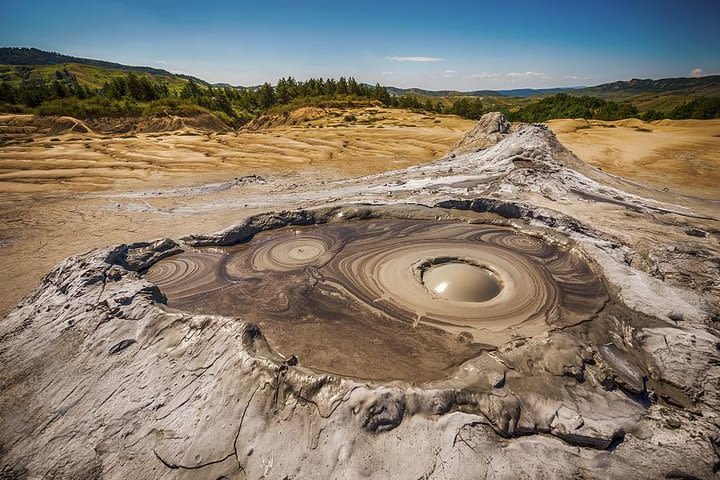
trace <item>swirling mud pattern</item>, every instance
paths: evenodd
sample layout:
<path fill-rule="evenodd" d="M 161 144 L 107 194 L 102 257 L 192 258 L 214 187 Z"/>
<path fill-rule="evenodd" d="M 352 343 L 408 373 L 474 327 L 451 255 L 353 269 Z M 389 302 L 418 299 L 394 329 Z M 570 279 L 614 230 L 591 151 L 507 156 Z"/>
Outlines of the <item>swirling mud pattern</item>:
<path fill-rule="evenodd" d="M 466 360 L 522 336 L 538 335 L 554 326 L 566 326 L 587 320 L 602 308 L 608 297 L 603 281 L 581 257 L 567 247 L 504 226 L 450 222 L 384 219 L 288 228 L 262 232 L 245 244 L 221 249 L 216 248 L 186 252 L 161 261 L 151 268 L 146 277 L 162 289 L 170 307 L 192 312 L 229 315 L 259 324 L 272 347 L 283 355 L 297 354 L 303 365 L 322 371 L 368 379 L 422 382 L 442 378 Z"/>

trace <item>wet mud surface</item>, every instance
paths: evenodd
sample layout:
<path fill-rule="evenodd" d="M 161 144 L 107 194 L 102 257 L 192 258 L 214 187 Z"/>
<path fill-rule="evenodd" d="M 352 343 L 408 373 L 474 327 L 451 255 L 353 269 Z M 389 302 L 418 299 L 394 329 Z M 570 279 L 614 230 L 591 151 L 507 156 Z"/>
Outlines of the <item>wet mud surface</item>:
<path fill-rule="evenodd" d="M 552 326 L 574 325 L 590 318 L 602 308 L 609 297 L 602 280 L 584 260 L 568 246 L 497 225 L 444 221 L 381 219 L 299 227 L 293 226 L 259 233 L 248 242 L 230 247 L 196 249 L 157 262 L 146 275 L 167 297 L 169 307 L 189 312 L 230 316 L 258 324 L 274 350 L 287 357 L 297 354 L 301 364 L 319 370 L 361 379 L 425 382 L 445 377 L 463 362 L 517 338 L 538 335 Z"/>

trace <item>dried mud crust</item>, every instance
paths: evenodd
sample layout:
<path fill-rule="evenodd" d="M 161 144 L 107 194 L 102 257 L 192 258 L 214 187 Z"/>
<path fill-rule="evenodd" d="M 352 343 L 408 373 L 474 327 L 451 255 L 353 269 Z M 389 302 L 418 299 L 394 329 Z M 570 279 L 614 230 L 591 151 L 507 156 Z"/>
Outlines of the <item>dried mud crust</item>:
<path fill-rule="evenodd" d="M 416 167 L 351 180 L 262 193 L 256 200 L 231 189 L 221 202 L 202 197 L 201 206 L 236 219 L 271 203 L 280 211 L 250 217 L 219 233 L 96 250 L 64 260 L 0 325 L 0 467 L 5 476 L 64 478 L 446 478 L 714 478 L 718 470 L 720 368 L 716 285 L 717 213 L 705 202 L 643 187 L 588 167 L 565 149 L 545 127 L 529 124 L 503 134 L 495 146 Z M 173 311 L 162 291 L 143 274 L 164 257 L 172 260 L 180 250 L 215 248 L 220 253 L 273 229 L 338 225 L 349 220 L 380 221 L 390 207 L 393 219 L 432 221 L 479 222 L 541 236 L 545 244 L 563 240 L 603 278 L 609 301 L 590 319 L 551 325 L 536 335 L 524 334 L 457 365 L 453 373 L 423 382 L 360 379 L 320 372 L 305 365 L 307 356 L 275 351 L 270 333 L 240 317 Z M 327 248 L 325 236 L 310 243 L 273 244 L 232 268 L 239 275 L 249 265 L 261 271 L 291 270 Z M 688 258 L 703 258 L 702 268 L 691 269 Z M 678 277 L 669 273 L 673 263 L 683 266 Z M 390 206 L 346 205 L 366 201 Z M 314 209 L 298 209 L 298 205 L 331 205 Z M 707 233 L 702 236 L 686 234 L 690 228 Z"/>

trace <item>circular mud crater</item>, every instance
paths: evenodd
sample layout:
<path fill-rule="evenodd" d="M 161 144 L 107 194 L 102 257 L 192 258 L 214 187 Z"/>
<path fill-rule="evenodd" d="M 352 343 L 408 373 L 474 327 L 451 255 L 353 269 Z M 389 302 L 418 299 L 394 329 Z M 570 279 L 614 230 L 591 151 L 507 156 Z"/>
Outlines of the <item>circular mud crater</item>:
<path fill-rule="evenodd" d="M 221 314 L 257 324 L 273 349 L 284 356 L 297 355 L 301 365 L 320 371 L 369 380 L 398 380 L 420 383 L 448 377 L 465 361 L 520 337 L 529 337 L 545 333 L 551 325 L 572 325 L 592 317 L 608 300 L 604 283 L 583 258 L 567 246 L 502 225 L 421 219 L 384 218 L 287 227 L 259 232 L 244 243 L 228 247 L 206 247 L 189 250 L 158 262 L 145 275 L 165 293 L 170 308 L 201 314 Z"/>

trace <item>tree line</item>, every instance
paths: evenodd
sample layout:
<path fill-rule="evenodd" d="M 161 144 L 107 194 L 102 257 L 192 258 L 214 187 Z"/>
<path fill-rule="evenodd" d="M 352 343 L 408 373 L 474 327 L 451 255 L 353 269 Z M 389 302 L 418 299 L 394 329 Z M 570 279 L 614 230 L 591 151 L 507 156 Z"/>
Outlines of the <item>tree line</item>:
<path fill-rule="evenodd" d="M 299 81 L 292 77 L 282 78 L 273 86 L 269 83 L 250 88 L 206 85 L 189 79 L 179 92 L 172 92 L 166 80 L 131 72 L 111 78 L 99 89 L 83 87 L 74 75 L 64 69 L 55 71 L 53 80 L 48 82 L 38 78 L 25 78 L 16 85 L 4 80 L 0 82 L 0 101 L 8 105 L 35 108 L 40 114 L 62 114 L 71 115 L 81 113 L 100 116 L 131 115 L 141 113 L 144 109 L 141 104 L 149 102 L 175 106 L 192 104 L 222 115 L 227 120 L 242 121 L 277 107 L 313 104 L 329 100 L 352 101 L 378 101 L 384 106 L 410 109 L 423 112 L 456 114 L 466 118 L 477 119 L 484 113 L 482 102 L 476 98 L 462 98 L 449 105 L 441 101 L 423 100 L 414 95 L 392 96 L 386 87 L 361 83 L 352 77 L 328 78 L 311 78 L 305 81 Z"/>
<path fill-rule="evenodd" d="M 529 104 L 514 111 L 504 112 L 511 121 L 532 122 L 542 122 L 553 119 L 566 118 L 579 118 L 603 120 L 609 121 L 630 118 L 639 118 L 645 121 L 651 121 L 665 119 L 707 119 L 720 118 L 720 97 L 697 97 L 665 113 L 654 110 L 649 110 L 640 114 L 637 108 L 628 102 L 617 102 L 589 96 L 574 96 L 560 93 Z"/>
<path fill-rule="evenodd" d="M 0 82 L 0 102 L 10 106 L 37 108 L 38 113 L 72 114 L 78 111 L 92 111 L 101 116 L 105 111 L 108 115 L 136 113 L 143 110 L 143 104 L 150 103 L 173 105 L 194 105 L 220 114 L 225 120 L 242 121 L 278 106 L 332 99 L 351 101 L 378 101 L 385 105 L 391 104 L 391 96 L 386 88 L 379 85 L 372 86 L 357 82 L 353 77 L 327 78 L 312 78 L 300 82 L 292 77 L 281 78 L 274 87 L 269 83 L 253 88 L 208 85 L 188 80 L 179 92 L 173 92 L 165 79 L 160 79 L 131 72 L 111 78 L 99 89 L 83 87 L 74 75 L 63 69 L 55 72 L 54 79 L 50 82 L 37 78 L 23 78 L 17 85 L 4 80 Z"/>
<path fill-rule="evenodd" d="M 676 107 L 667 114 L 654 110 L 649 110 L 641 115 L 641 119 L 648 121 L 659 120 L 667 118 L 670 119 L 709 119 L 720 118 L 720 97 L 697 97 L 681 105 Z"/>
<path fill-rule="evenodd" d="M 67 69 L 55 71 L 52 81 L 48 82 L 40 78 L 34 77 L 25 77 L 17 86 L 5 80 L 0 81 L 0 101 L 12 105 L 23 105 L 29 107 L 36 107 L 46 101 L 57 98 L 75 97 L 80 99 L 84 99 L 92 95 L 92 90 L 84 87 L 78 82 L 76 77 L 67 71 Z"/>
<path fill-rule="evenodd" d="M 427 98 L 424 103 L 420 97 L 413 95 L 394 96 L 387 100 L 386 105 L 390 107 L 402 108 L 420 112 L 444 114 L 453 114 L 470 119 L 479 119 L 486 111 L 480 98 L 463 97 L 455 100 L 449 105 L 441 100 L 435 101 Z"/>
<path fill-rule="evenodd" d="M 615 102 L 589 96 L 576 96 L 560 93 L 528 104 L 515 111 L 507 112 L 506 116 L 512 121 L 535 123 L 544 122 L 551 119 L 568 118 L 578 118 L 608 120 L 616 120 L 638 116 L 637 108 L 626 102 Z"/>
<path fill-rule="evenodd" d="M 255 116 L 276 108 L 294 108 L 306 105 L 351 105 L 355 102 L 378 102 L 387 107 L 403 108 L 426 113 L 453 114 L 470 119 L 478 119 L 485 113 L 498 108 L 486 108 L 481 99 L 474 97 L 460 97 L 453 101 L 425 99 L 415 95 L 392 96 L 386 87 L 357 82 L 353 77 L 327 78 L 311 78 L 302 82 L 292 77 L 282 78 L 274 85 L 267 83 L 254 87 L 215 86 L 187 80 L 179 91 L 173 91 L 165 78 L 137 74 L 133 72 L 115 76 L 105 82 L 101 88 L 95 89 L 81 85 L 72 73 L 64 69 L 55 71 L 51 80 L 25 75 L 18 84 L 0 80 L 0 107 L 10 111 L 24 111 L 23 107 L 40 114 L 70 115 L 83 117 L 130 116 L 161 113 L 190 114 L 209 110 L 229 123 L 238 125 Z M 695 118 L 699 119 L 720 118 L 720 97 L 697 97 L 665 114 L 652 110 L 640 114 L 635 106 L 627 102 L 617 102 L 589 96 L 575 96 L 561 93 L 534 101 L 515 109 L 499 108 L 512 121 L 539 122 L 560 118 L 578 118 L 613 120 L 635 117 L 648 121 L 664 118 L 677 119 Z"/>

